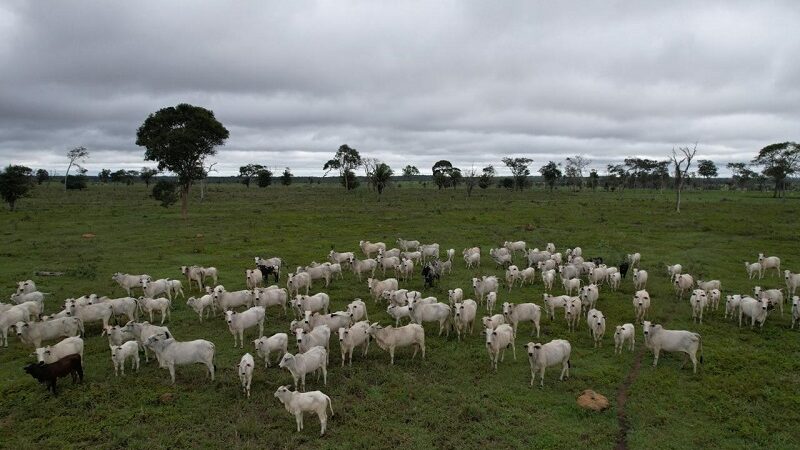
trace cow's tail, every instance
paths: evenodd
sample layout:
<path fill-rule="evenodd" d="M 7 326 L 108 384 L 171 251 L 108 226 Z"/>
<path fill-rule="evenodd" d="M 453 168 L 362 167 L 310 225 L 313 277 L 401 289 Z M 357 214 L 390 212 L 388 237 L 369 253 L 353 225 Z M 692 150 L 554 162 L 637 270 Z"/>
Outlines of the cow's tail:
<path fill-rule="evenodd" d="M 331 413 L 331 417 L 335 416 L 334 415 L 334 412 L 332 408 L 332 402 L 330 398 L 331 397 L 327 397 L 327 401 L 328 405 L 329 408 Z"/>
<path fill-rule="evenodd" d="M 81 335 L 81 336 L 85 336 L 85 332 L 84 325 L 82 319 L 76 317 Z"/>
<path fill-rule="evenodd" d="M 699 343 L 700 354 L 700 358 L 699 360 L 702 365 L 704 363 L 703 348 L 702 343 L 702 339 L 700 335 L 698 333 L 697 335 Z"/>

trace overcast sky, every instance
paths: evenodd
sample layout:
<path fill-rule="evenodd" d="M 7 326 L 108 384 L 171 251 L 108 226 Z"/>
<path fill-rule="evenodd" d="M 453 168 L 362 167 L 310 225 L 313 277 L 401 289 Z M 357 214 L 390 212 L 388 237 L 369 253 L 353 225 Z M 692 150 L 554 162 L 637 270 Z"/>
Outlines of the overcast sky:
<path fill-rule="evenodd" d="M 215 157 L 222 174 L 234 174 L 240 165 L 255 162 L 279 168 L 289 165 L 297 175 L 322 175 L 322 166 L 343 142 L 398 169 L 411 162 L 427 174 L 435 161 L 446 158 L 459 167 L 501 165 L 502 156 L 526 156 L 534 159 L 533 169 L 578 153 L 587 156 L 597 168 L 628 156 L 664 159 L 674 146 L 699 141 L 699 155 L 719 163 L 749 160 L 765 144 L 800 139 L 800 2 L 594 1 L 581 2 L 393 1 L 270 2 L 134 1 L 1 1 L 0 14 L 0 161 L 64 172 L 66 149 L 85 145 L 92 155 L 86 166 L 93 174 L 101 168 L 137 169 L 143 166 L 143 148 L 135 146 L 135 132 L 150 112 L 184 102 L 209 108 L 230 131 L 230 138 Z"/>

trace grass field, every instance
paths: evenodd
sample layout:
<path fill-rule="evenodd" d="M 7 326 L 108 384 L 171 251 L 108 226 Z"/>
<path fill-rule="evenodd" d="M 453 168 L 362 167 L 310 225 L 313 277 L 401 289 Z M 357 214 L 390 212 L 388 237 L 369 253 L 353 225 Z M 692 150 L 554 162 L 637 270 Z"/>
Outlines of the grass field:
<path fill-rule="evenodd" d="M 568 332 L 563 318 L 543 319 L 541 342 L 563 337 L 573 343 L 571 379 L 558 383 L 558 370 L 548 370 L 544 389 L 529 388 L 530 373 L 524 344 L 529 341 L 529 326 L 523 324 L 517 337 L 517 361 L 509 353 L 496 374 L 490 370 L 483 339 L 477 332 L 463 342 L 436 337 L 436 326 L 426 324 L 428 359 L 411 361 L 409 349 L 398 351 L 396 365 L 390 368 L 388 355 L 373 344 L 367 357 L 355 356 L 353 367 L 340 368 L 338 341 L 333 343 L 327 388 L 310 379 L 309 390 L 320 389 L 332 398 L 334 414 L 325 437 L 319 439 L 317 418 L 306 418 L 306 430 L 296 434 L 294 420 L 272 394 L 278 386 L 292 382 L 290 374 L 275 367 L 256 371 L 251 400 L 243 397 L 234 368 L 244 351 L 232 348 L 233 339 L 220 316 L 201 325 L 182 299 L 176 303 L 169 327 L 179 340 L 206 338 L 216 343 L 217 380 L 210 383 L 202 366 L 179 367 L 176 385 L 170 386 L 168 373 L 152 361 L 139 372 L 115 379 L 107 341 L 96 324 L 87 327 L 86 384 L 77 387 L 62 379 L 60 397 L 53 397 L 21 370 L 32 352 L 14 337 L 8 349 L 0 349 L 0 448 L 165 448 L 169 447 L 290 448 L 512 448 L 612 448 L 621 437 L 616 395 L 641 352 L 641 368 L 632 376 L 624 413 L 630 426 L 626 437 L 629 448 L 800 448 L 797 424 L 800 419 L 800 331 L 789 329 L 791 312 L 772 312 L 762 332 L 741 328 L 718 313 L 707 315 L 704 325 L 693 325 L 688 301 L 677 302 L 664 272 L 665 263 L 679 263 L 696 277 L 721 279 L 724 294 L 750 292 L 755 283 L 747 279 L 743 266 L 760 252 L 781 256 L 785 268 L 800 272 L 800 244 L 798 240 L 798 198 L 776 201 L 761 193 L 691 192 L 685 195 L 682 215 L 672 213 L 673 194 L 648 191 L 601 193 L 478 191 L 468 200 L 464 192 L 404 187 L 390 189 L 379 204 L 364 188 L 345 196 L 340 188 L 325 186 L 249 188 L 238 185 L 212 185 L 205 204 L 192 203 L 189 222 L 181 221 L 178 208 L 164 209 L 148 198 L 143 186 L 92 186 L 88 191 L 63 193 L 56 185 L 38 188 L 32 198 L 21 201 L 17 213 L 0 212 L 0 230 L 4 237 L 0 257 L 0 286 L 10 295 L 17 280 L 33 278 L 44 292 L 52 292 L 46 312 L 56 312 L 64 298 L 88 294 L 124 296 L 109 278 L 117 271 L 181 279 L 178 267 L 189 263 L 219 267 L 222 282 L 229 290 L 244 289 L 244 272 L 257 256 L 281 256 L 290 267 L 323 260 L 329 250 L 356 251 L 359 239 L 392 243 L 399 236 L 457 249 L 457 268 L 435 288 L 424 292 L 446 302 L 448 288 L 460 287 L 471 293 L 470 279 L 477 274 L 467 270 L 460 258 L 462 248 L 479 244 L 485 252 L 480 273 L 503 275 L 488 258 L 488 248 L 518 238 L 540 248 L 553 241 L 559 249 L 581 245 L 585 256 L 602 256 L 613 265 L 627 252 L 640 251 L 654 305 L 648 317 L 669 327 L 702 333 L 705 362 L 697 375 L 681 367 L 682 355 L 664 355 L 655 370 L 637 324 L 637 352 L 613 355 L 613 326 L 633 320 L 631 275 L 616 294 L 603 288 L 598 306 L 606 315 L 609 329 L 602 349 L 593 349 L 584 320 L 576 333 Z M 337 311 L 355 297 L 370 298 L 366 286 L 349 273 L 327 290 Z M 613 402 L 610 411 L 592 414 L 576 407 L 575 398 L 587 387 L 604 394 Z M 542 285 L 539 279 L 534 286 L 501 291 L 498 301 L 541 301 Z M 264 334 L 287 331 L 288 319 L 269 309 Z M 389 324 L 385 306 L 367 301 L 371 320 Z M 36 270 L 65 271 L 62 277 L 33 277 Z M 783 288 L 783 280 L 770 274 L 761 285 Z M 423 290 L 418 271 L 408 288 Z M 171 404 L 158 401 L 163 393 L 174 393 Z M 80 237 L 87 231 L 97 235 L 92 240 Z"/>

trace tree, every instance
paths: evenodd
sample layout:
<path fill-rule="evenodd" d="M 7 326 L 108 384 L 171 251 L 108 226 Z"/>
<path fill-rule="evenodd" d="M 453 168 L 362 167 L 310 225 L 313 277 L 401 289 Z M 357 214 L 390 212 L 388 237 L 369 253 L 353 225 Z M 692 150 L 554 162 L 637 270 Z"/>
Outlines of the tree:
<path fill-rule="evenodd" d="M 32 169 L 24 166 L 16 165 L 8 165 L 0 175 L 0 195 L 9 205 L 11 211 L 14 211 L 16 203 L 20 198 L 27 196 L 33 185 L 33 173 Z"/>
<path fill-rule="evenodd" d="M 36 176 L 37 182 L 40 186 L 43 182 L 48 181 L 50 180 L 50 176 L 48 171 L 44 169 L 38 169 L 36 172 Z"/>
<path fill-rule="evenodd" d="M 290 168 L 286 167 L 282 174 L 281 179 L 281 181 L 282 185 L 287 186 L 291 185 L 292 181 L 293 174 L 290 172 Z"/>
<path fill-rule="evenodd" d="M 263 168 L 259 170 L 256 176 L 258 188 L 259 187 L 263 188 L 271 185 L 272 181 L 272 177 L 273 173 L 267 168 Z"/>
<path fill-rule="evenodd" d="M 164 108 L 150 115 L 138 130 L 136 144 L 145 147 L 145 160 L 158 162 L 158 170 L 174 172 L 178 178 L 177 183 L 180 189 L 181 213 L 185 220 L 188 215 L 188 198 L 190 187 L 195 180 L 200 180 L 205 177 L 204 164 L 205 158 L 216 153 L 215 146 L 223 146 L 230 133 L 215 117 L 213 112 L 207 109 L 183 103 L 173 107 Z"/>
<path fill-rule="evenodd" d="M 160 202 L 162 207 L 166 208 L 177 202 L 178 196 L 176 192 L 177 186 L 175 182 L 161 179 L 154 186 L 151 195 L 154 199 Z"/>
<path fill-rule="evenodd" d="M 123 182 L 127 185 L 131 185 L 136 177 L 139 176 L 139 172 L 131 170 L 123 170 L 121 169 L 111 173 L 110 178 L 111 182 L 117 183 L 118 182 Z"/>
<path fill-rule="evenodd" d="M 512 158 L 506 157 L 501 160 L 511 171 L 514 183 L 516 189 L 521 191 L 527 185 L 527 178 L 530 174 L 529 165 L 533 162 L 532 159 L 526 158 Z"/>
<path fill-rule="evenodd" d="M 142 181 L 146 183 L 146 187 L 149 188 L 149 184 L 154 176 L 156 176 L 159 172 L 159 170 L 155 168 L 142 167 L 141 172 L 140 170 L 139 176 Z"/>
<path fill-rule="evenodd" d="M 718 170 L 716 166 L 713 161 L 709 160 L 698 160 L 698 166 L 697 173 L 706 179 L 706 185 L 710 185 L 710 178 L 718 176 Z"/>
<path fill-rule="evenodd" d="M 559 167 L 560 165 L 550 160 L 546 165 L 542 166 L 539 170 L 539 173 L 544 177 L 546 185 L 550 186 L 550 191 L 552 192 L 555 184 L 558 179 L 562 177 L 562 173 Z"/>
<path fill-rule="evenodd" d="M 327 171 L 323 176 L 327 175 L 332 170 L 338 170 L 340 174 L 342 184 L 348 191 L 358 186 L 351 183 L 355 178 L 354 170 L 363 164 L 360 154 L 356 149 L 350 147 L 346 144 L 342 144 L 339 148 L 332 159 L 326 162 L 322 169 Z"/>
<path fill-rule="evenodd" d="M 217 162 L 210 163 L 207 167 L 205 164 L 205 160 L 202 160 L 199 164 L 199 169 L 202 177 L 199 181 L 200 189 L 200 197 L 199 199 L 201 203 L 204 201 L 206 191 L 205 187 L 207 183 L 207 178 L 211 172 L 217 172 L 217 170 L 213 167 L 219 163 Z"/>
<path fill-rule="evenodd" d="M 755 179 L 757 176 L 756 172 L 755 172 L 749 168 L 747 163 L 739 162 L 734 163 L 728 163 L 727 167 L 732 173 L 732 179 L 739 189 L 745 189 L 749 181 Z"/>
<path fill-rule="evenodd" d="M 238 177 L 242 178 L 241 182 L 248 188 L 249 188 L 252 178 L 258 175 L 259 172 L 264 169 L 264 166 L 257 164 L 249 164 L 240 167 Z"/>
<path fill-rule="evenodd" d="M 379 196 L 379 202 L 383 191 L 388 184 L 393 173 L 392 169 L 385 163 L 380 162 L 371 173 L 371 183 L 375 188 L 378 192 Z"/>
<path fill-rule="evenodd" d="M 681 192 L 683 188 L 687 174 L 691 166 L 691 162 L 695 155 L 697 150 L 697 142 L 692 149 L 687 146 L 678 149 L 683 156 L 679 161 L 678 154 L 673 147 L 671 159 L 675 170 L 676 186 L 676 212 L 680 214 Z"/>
<path fill-rule="evenodd" d="M 589 181 L 592 191 L 595 191 L 599 183 L 599 175 L 595 168 L 590 171 L 589 177 Z"/>
<path fill-rule="evenodd" d="M 419 170 L 416 166 L 410 165 L 406 165 L 402 170 L 402 176 L 404 177 L 408 177 L 418 175 L 420 174 Z"/>
<path fill-rule="evenodd" d="M 445 188 L 449 186 L 451 181 L 450 176 L 454 169 L 451 162 L 446 160 L 440 160 L 435 163 L 432 167 L 433 178 L 435 183 L 439 189 Z"/>
<path fill-rule="evenodd" d="M 509 190 L 513 190 L 515 185 L 513 179 L 508 177 L 505 177 L 500 181 L 499 186 L 505 188 Z"/>
<path fill-rule="evenodd" d="M 478 173 L 474 166 L 466 171 L 463 178 L 467 193 L 468 197 L 471 197 L 471 193 L 474 188 L 479 182 L 479 178 L 477 174 Z"/>
<path fill-rule="evenodd" d="M 572 181 L 572 183 L 580 189 L 583 187 L 583 171 L 592 161 L 580 155 L 576 155 L 573 157 L 567 157 L 565 169 Z"/>
<path fill-rule="evenodd" d="M 72 149 L 67 152 L 67 157 L 69 161 L 68 167 L 65 174 L 64 180 L 65 188 L 65 192 L 68 188 L 68 179 L 70 170 L 74 165 L 79 169 L 83 169 L 77 162 L 83 162 L 89 157 L 89 153 L 86 148 L 81 146 L 82 147 L 76 147 Z"/>
<path fill-rule="evenodd" d="M 102 183 L 108 183 L 111 179 L 111 175 L 112 173 L 110 169 L 102 169 L 98 174 L 98 180 Z"/>
<path fill-rule="evenodd" d="M 775 184 L 773 197 L 785 196 L 786 178 L 791 175 L 800 170 L 800 144 L 793 142 L 783 142 L 769 145 L 761 149 L 758 155 L 753 159 L 752 163 L 763 167 L 762 174 L 773 179 Z"/>
<path fill-rule="evenodd" d="M 454 188 L 456 188 L 463 180 L 463 176 L 461 170 L 461 169 L 453 167 L 449 174 L 450 178 L 449 184 Z"/>
<path fill-rule="evenodd" d="M 485 189 L 492 185 L 492 182 L 496 172 L 493 166 L 489 165 L 482 169 L 482 173 L 479 179 L 478 185 L 481 189 Z"/>
<path fill-rule="evenodd" d="M 78 174 L 69 178 L 66 183 L 66 189 L 71 190 L 82 190 L 87 188 L 87 177 L 86 175 L 87 169 L 79 166 L 77 170 Z"/>

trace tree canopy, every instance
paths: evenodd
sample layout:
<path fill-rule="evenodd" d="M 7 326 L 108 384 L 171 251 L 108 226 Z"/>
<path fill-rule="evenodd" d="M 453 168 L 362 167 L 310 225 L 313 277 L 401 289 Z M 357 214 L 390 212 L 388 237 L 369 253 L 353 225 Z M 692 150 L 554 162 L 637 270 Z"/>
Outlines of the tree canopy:
<path fill-rule="evenodd" d="M 407 177 L 411 176 L 418 175 L 420 174 L 419 170 L 416 166 L 410 165 L 406 165 L 402 170 L 402 176 Z"/>
<path fill-rule="evenodd" d="M 167 107 L 149 115 L 137 132 L 136 144 L 145 147 L 145 160 L 158 162 L 158 170 L 169 171 L 177 176 L 180 190 L 182 217 L 187 218 L 189 189 L 194 181 L 205 177 L 204 159 L 216 153 L 215 147 L 223 145 L 229 136 L 229 132 L 215 117 L 213 112 L 204 108 L 183 103 L 173 107 Z"/>
<path fill-rule="evenodd" d="M 84 147 L 81 146 L 70 149 L 67 153 L 67 156 L 69 163 L 65 173 L 64 183 L 65 185 L 65 190 L 72 189 L 68 182 L 70 169 L 74 166 L 78 168 L 81 174 L 85 173 L 85 171 L 79 164 L 79 162 L 84 162 L 89 156 L 89 151 Z M 85 186 L 85 180 L 84 182 L 84 188 Z"/>
<path fill-rule="evenodd" d="M 558 179 L 562 177 L 562 173 L 560 169 L 559 170 L 559 165 L 552 161 L 550 161 L 539 169 L 539 173 L 544 177 L 546 185 L 550 188 L 551 192 L 554 188 L 555 184 Z"/>
<path fill-rule="evenodd" d="M 433 180 L 439 189 L 446 188 L 451 186 L 456 187 L 462 178 L 460 169 L 454 167 L 450 161 L 444 160 L 439 160 L 432 166 Z"/>
<path fill-rule="evenodd" d="M 515 189 L 521 190 L 527 185 L 527 177 L 531 174 L 528 166 L 534 161 L 529 158 L 514 158 L 506 157 L 501 160 L 511 171 Z"/>
<path fill-rule="evenodd" d="M 242 184 L 249 188 L 252 178 L 257 176 L 257 175 L 266 168 L 262 165 L 258 164 L 249 164 L 240 167 L 238 176 L 241 180 Z"/>
<path fill-rule="evenodd" d="M 761 149 L 758 155 L 753 159 L 752 163 L 763 167 L 762 174 L 773 179 L 775 184 L 773 197 L 777 197 L 785 194 L 785 182 L 786 178 L 800 170 L 800 145 L 794 142 L 784 142 L 769 145 Z"/>
<path fill-rule="evenodd" d="M 348 146 L 347 144 L 342 144 L 335 154 L 333 159 L 327 161 L 323 167 L 326 171 L 325 176 L 332 170 L 338 170 L 340 174 L 342 185 L 348 190 L 354 189 L 359 184 L 355 181 L 355 175 L 354 170 L 363 164 L 362 158 L 357 150 Z"/>
<path fill-rule="evenodd" d="M 698 160 L 698 174 L 703 177 L 707 179 L 707 180 L 718 175 L 718 169 L 714 162 L 710 160 Z"/>
<path fill-rule="evenodd" d="M 293 176 L 294 176 L 291 172 L 289 167 L 286 167 L 281 176 L 281 183 L 282 185 L 287 186 L 291 185 Z"/>
<path fill-rule="evenodd" d="M 4 201 L 8 203 L 11 210 L 15 209 L 16 202 L 21 198 L 27 196 L 33 185 L 33 172 L 31 168 L 19 165 L 9 165 L 0 174 L 0 194 Z"/>

